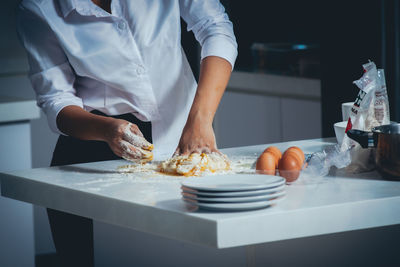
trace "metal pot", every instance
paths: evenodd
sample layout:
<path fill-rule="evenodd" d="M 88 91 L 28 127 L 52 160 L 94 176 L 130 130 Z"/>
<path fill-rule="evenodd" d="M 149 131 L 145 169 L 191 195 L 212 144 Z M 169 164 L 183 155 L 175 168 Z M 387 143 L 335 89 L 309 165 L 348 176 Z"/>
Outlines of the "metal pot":
<path fill-rule="evenodd" d="M 379 126 L 372 129 L 372 132 L 368 132 L 357 130 L 348 130 L 347 133 L 348 137 L 356 141 L 364 148 L 376 148 L 375 161 L 377 169 L 385 179 L 396 180 L 400 180 L 400 123 L 394 123 L 387 125 Z"/>

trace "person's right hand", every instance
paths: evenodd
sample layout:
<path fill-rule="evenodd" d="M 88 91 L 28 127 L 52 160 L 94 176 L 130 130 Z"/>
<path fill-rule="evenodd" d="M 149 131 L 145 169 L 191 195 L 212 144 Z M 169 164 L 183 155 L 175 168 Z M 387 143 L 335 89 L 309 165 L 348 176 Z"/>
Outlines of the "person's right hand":
<path fill-rule="evenodd" d="M 153 152 L 152 154 L 153 145 L 147 141 L 145 139 L 137 126 L 124 120 L 93 114 L 85 110 L 81 107 L 73 105 L 69 105 L 62 109 L 57 116 L 57 126 L 62 133 L 83 140 L 94 140 L 107 142 L 112 151 L 118 156 L 131 161 L 147 162 L 153 160 Z"/>
<path fill-rule="evenodd" d="M 128 122 L 124 120 L 118 119 L 112 119 L 108 122 L 106 131 L 104 133 L 104 139 L 108 144 L 113 152 L 117 155 L 127 160 L 132 161 L 147 162 L 153 160 L 153 152 L 152 154 L 153 145 L 146 140 L 143 136 L 137 125 Z"/>

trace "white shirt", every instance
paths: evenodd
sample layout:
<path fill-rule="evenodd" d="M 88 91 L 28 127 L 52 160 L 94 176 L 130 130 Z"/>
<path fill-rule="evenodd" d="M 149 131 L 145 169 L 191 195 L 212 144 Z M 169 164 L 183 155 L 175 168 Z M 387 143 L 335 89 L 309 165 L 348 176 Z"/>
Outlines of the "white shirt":
<path fill-rule="evenodd" d="M 231 23 L 223 7 L 218 0 L 112 0 L 111 5 L 111 14 L 98 7 L 90 0 L 23 0 L 18 8 L 17 25 L 19 36 L 27 51 L 30 67 L 29 77 L 36 93 L 38 106 L 42 108 L 47 116 L 50 128 L 55 132 L 62 134 L 57 127 L 56 118 L 61 109 L 69 105 L 77 105 L 88 111 L 96 109 L 110 115 L 133 113 L 142 121 L 152 121 L 152 131 L 155 159 L 161 159 L 172 155 L 177 146 L 191 106 L 193 101 L 197 86 L 181 45 L 180 15 L 187 23 L 188 30 L 192 30 L 202 47 L 201 58 L 209 56 L 219 56 L 229 61 L 233 68 L 237 53 L 237 46 Z"/>

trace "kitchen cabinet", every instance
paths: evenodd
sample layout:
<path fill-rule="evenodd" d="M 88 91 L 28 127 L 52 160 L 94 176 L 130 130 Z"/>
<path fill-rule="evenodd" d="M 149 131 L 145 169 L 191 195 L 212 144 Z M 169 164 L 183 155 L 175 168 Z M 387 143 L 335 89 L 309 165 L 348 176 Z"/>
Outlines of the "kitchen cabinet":
<path fill-rule="evenodd" d="M 308 139 L 315 138 L 320 138 L 322 133 L 321 130 L 321 101 L 303 99 L 289 98 L 284 98 L 284 97 L 280 99 L 281 108 L 280 121 L 282 129 L 282 133 L 280 141 L 287 141 Z"/>
<path fill-rule="evenodd" d="M 218 147 L 229 147 L 251 145 L 266 143 L 276 142 L 281 140 L 282 132 L 280 118 L 280 99 L 277 97 L 270 97 L 261 95 L 249 94 L 228 91 L 225 94 L 221 103 L 214 123 Z"/>
<path fill-rule="evenodd" d="M 222 99 L 214 120 L 214 127 L 218 146 L 221 148 L 239 146 L 304 139 L 317 138 L 321 137 L 320 81 L 316 79 L 284 76 L 268 74 L 234 71 L 225 93 Z"/>
<path fill-rule="evenodd" d="M 0 96 L 0 172 L 24 169 L 28 169 L 32 167 L 31 151 L 31 137 L 30 120 L 35 119 L 39 117 L 39 110 L 36 106 L 36 102 L 32 100 L 26 100 L 17 98 Z M 34 266 L 34 242 L 33 219 L 33 209 L 31 204 L 6 198 L 0 196 L 0 266 Z"/>

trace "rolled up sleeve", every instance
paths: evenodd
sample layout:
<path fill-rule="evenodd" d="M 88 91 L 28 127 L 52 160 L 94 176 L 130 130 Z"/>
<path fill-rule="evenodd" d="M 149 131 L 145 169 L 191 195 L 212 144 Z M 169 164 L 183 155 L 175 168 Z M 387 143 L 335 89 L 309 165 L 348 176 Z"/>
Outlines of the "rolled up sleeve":
<path fill-rule="evenodd" d="M 237 54 L 237 42 L 233 30 L 233 26 L 227 15 L 223 6 L 218 0 L 181 0 L 180 5 L 181 17 L 187 22 L 187 31 L 193 31 L 196 39 L 201 44 L 201 59 L 202 59 L 208 56 L 217 56 L 226 59 L 231 65 L 233 69 Z"/>
<path fill-rule="evenodd" d="M 17 31 L 21 41 L 27 52 L 28 59 L 30 70 L 28 75 L 36 95 L 37 105 L 43 110 L 47 117 L 50 128 L 56 133 L 63 134 L 58 128 L 56 121 L 58 113 L 66 106 L 73 105 L 83 107 L 82 99 L 76 96 L 76 92 L 73 86 L 75 79 L 75 75 L 64 52 L 60 46 L 55 35 L 47 23 L 32 12 L 19 5 L 17 12 Z"/>

